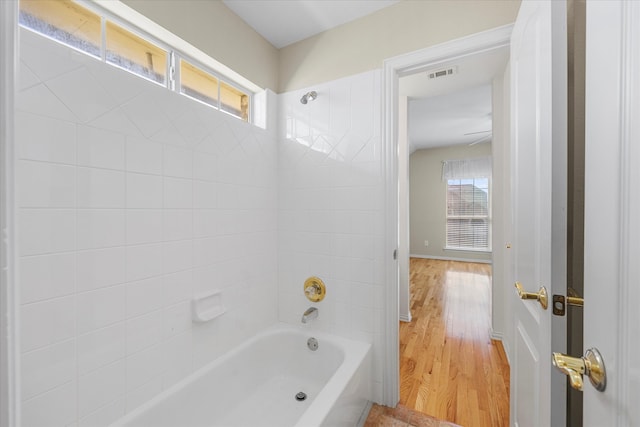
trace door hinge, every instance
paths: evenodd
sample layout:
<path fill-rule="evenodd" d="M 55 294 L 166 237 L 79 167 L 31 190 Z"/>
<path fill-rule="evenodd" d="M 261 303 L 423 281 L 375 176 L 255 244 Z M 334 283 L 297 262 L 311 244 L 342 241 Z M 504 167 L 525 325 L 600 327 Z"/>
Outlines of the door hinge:
<path fill-rule="evenodd" d="M 397 251 L 399 250 L 395 249 L 394 248 L 393 255 L 393 259 L 396 260 L 397 260 Z"/>

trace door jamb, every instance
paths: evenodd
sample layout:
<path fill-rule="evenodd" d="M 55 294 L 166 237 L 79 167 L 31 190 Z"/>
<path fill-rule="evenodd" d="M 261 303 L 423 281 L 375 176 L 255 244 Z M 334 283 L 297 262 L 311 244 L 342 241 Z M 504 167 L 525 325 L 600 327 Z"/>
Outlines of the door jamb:
<path fill-rule="evenodd" d="M 2 96 L 0 100 L 0 176 L 0 227 L 2 235 L 0 242 L 0 378 L 4 378 L 0 383 L 0 427 L 8 427 L 20 424 L 20 394 L 18 377 L 19 365 L 17 333 L 18 329 L 18 305 L 15 262 L 14 181 L 15 172 L 14 149 L 14 110 L 17 81 L 18 47 L 18 1 L 1 1 L 0 6 L 0 92 Z"/>
<path fill-rule="evenodd" d="M 413 52 L 384 60 L 383 75 L 382 160 L 385 184 L 385 252 L 387 253 L 385 267 L 385 301 L 384 318 L 385 324 L 383 342 L 385 353 L 382 403 L 387 406 L 395 407 L 399 400 L 399 326 L 398 263 L 392 255 L 398 247 L 398 100 L 399 93 L 398 84 L 400 77 L 416 73 L 449 61 L 509 46 L 513 25 L 509 24 Z"/>

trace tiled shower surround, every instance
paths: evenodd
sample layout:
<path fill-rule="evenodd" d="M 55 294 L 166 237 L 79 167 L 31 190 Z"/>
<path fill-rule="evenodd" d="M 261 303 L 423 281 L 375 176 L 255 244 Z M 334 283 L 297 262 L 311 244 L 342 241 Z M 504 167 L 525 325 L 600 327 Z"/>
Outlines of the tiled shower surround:
<path fill-rule="evenodd" d="M 311 305 L 318 306 L 319 317 L 307 326 L 373 344 L 373 398 L 380 403 L 382 388 L 382 333 L 384 329 L 383 295 L 384 271 L 383 252 L 384 230 L 383 204 L 384 188 L 381 154 L 381 71 L 372 71 L 309 88 L 317 92 L 317 98 L 304 105 L 299 101 L 305 90 L 280 95 L 279 103 L 280 139 L 279 143 L 278 242 L 280 321 L 299 324 L 302 313 Z M 308 276 L 320 276 L 327 285 L 327 297 L 318 304 L 311 304 L 301 292 L 304 281 Z"/>
<path fill-rule="evenodd" d="M 17 98 L 17 186 L 21 314 L 22 421 L 24 426 L 100 426 L 110 423 L 258 331 L 277 321 L 277 136 L 266 131 L 32 33 L 21 30 L 20 88 Z M 219 288 L 227 313 L 206 325 L 191 323 L 191 296 Z"/>
<path fill-rule="evenodd" d="M 19 270 L 21 313 L 22 422 L 24 426 L 104 426 L 117 419 L 255 333 L 280 320 L 300 326 L 301 315 L 311 304 L 319 308 L 319 317 L 306 326 L 374 344 L 373 399 L 380 401 L 382 386 L 383 277 L 383 189 L 380 126 L 380 70 L 312 87 L 319 95 L 305 106 L 299 102 L 304 90 L 278 95 L 278 132 L 263 130 L 40 36 L 21 29 L 21 60 L 16 133 Z M 227 313 L 204 325 L 191 322 L 190 301 L 195 296 L 219 288 Z M 308 276 L 320 276 L 327 284 L 327 298 L 314 305 L 303 297 L 302 285 Z"/>

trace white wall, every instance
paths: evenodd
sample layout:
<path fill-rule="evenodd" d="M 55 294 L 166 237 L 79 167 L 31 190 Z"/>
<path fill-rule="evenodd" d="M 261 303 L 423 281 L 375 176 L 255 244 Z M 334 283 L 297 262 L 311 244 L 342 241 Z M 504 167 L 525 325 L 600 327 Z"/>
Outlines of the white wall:
<path fill-rule="evenodd" d="M 30 32 L 22 29 L 20 74 L 16 130 L 19 258 L 21 302 L 21 342 L 23 426 L 56 425 L 101 426 L 113 421 L 277 319 L 276 220 L 276 136 Z M 213 289 L 222 289 L 222 302 L 230 311 L 209 324 L 193 324 L 189 307 L 192 296 Z"/>
<path fill-rule="evenodd" d="M 493 114 L 493 139 L 492 143 L 493 175 L 492 189 L 494 197 L 492 198 L 493 228 L 493 258 L 492 285 L 492 329 L 491 334 L 493 338 L 501 339 L 506 352 L 510 356 L 511 342 L 513 326 L 507 319 L 511 319 L 511 302 L 515 293 L 511 269 L 511 249 L 506 247 L 511 241 L 511 231 L 512 227 L 511 208 L 510 127 L 510 68 L 509 63 L 502 75 L 496 76 L 493 82 L 492 104 Z"/>
<path fill-rule="evenodd" d="M 381 108 L 381 72 L 377 70 L 279 95 L 280 138 L 279 165 L 279 229 L 278 233 L 279 281 L 279 319 L 300 326 L 302 313 L 310 306 L 318 306 L 320 316 L 307 326 L 310 330 L 324 330 L 373 344 L 373 395 L 376 402 L 381 402 L 383 366 L 382 334 L 384 330 L 383 302 L 384 269 L 383 260 L 384 220 L 383 204 L 384 186 L 381 158 L 380 112 Z M 316 304 L 309 302 L 303 294 L 303 282 L 310 276 L 319 276 L 328 287 L 325 300 Z M 305 105 L 300 104 L 301 95 L 311 89 L 318 91 L 318 98 Z"/>
<path fill-rule="evenodd" d="M 491 143 L 481 143 L 472 146 L 464 145 L 459 145 L 418 150 L 411 154 L 410 161 L 410 255 L 415 256 L 433 257 L 437 258 L 490 261 L 491 257 L 491 252 L 456 251 L 445 250 L 446 236 L 446 183 L 442 181 L 442 161 L 472 157 L 479 157 L 491 155 Z M 429 246 L 424 246 L 425 239 L 429 241 Z"/>

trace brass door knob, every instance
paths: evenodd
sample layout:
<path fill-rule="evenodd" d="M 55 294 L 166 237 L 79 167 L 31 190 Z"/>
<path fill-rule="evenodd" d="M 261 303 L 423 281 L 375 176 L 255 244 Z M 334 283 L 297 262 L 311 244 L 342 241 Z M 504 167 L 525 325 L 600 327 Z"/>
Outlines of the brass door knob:
<path fill-rule="evenodd" d="M 572 388 L 581 391 L 583 390 L 583 375 L 586 374 L 589 378 L 592 385 L 599 391 L 604 391 L 606 387 L 606 371 L 602 357 L 597 348 L 587 349 L 584 356 L 580 358 L 573 357 L 558 353 L 552 353 L 552 362 L 555 367 L 568 376 Z"/>
<path fill-rule="evenodd" d="M 525 292 L 520 282 L 515 282 L 515 288 L 517 289 L 518 295 L 521 299 L 526 300 L 530 299 L 537 300 L 545 311 L 548 307 L 548 294 L 546 289 L 543 285 L 537 293 Z"/>

